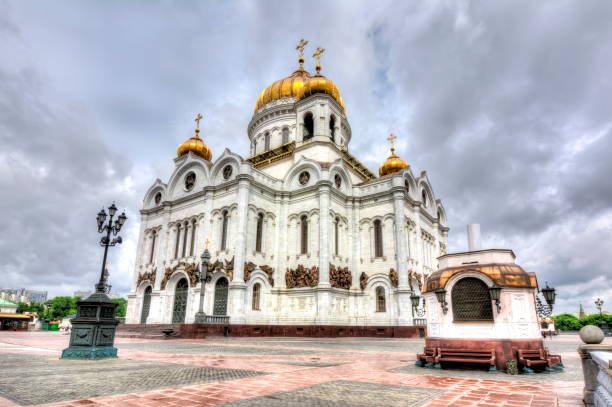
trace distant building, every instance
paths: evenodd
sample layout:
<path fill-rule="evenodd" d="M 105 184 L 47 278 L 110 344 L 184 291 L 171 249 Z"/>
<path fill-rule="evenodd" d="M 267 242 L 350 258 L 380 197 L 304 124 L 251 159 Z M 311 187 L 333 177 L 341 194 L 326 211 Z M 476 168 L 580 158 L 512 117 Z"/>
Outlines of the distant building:
<path fill-rule="evenodd" d="M 47 298 L 47 291 L 37 291 L 21 288 L 19 289 L 0 289 L 0 298 L 13 302 L 36 303 L 44 303 Z"/>
<path fill-rule="evenodd" d="M 580 303 L 579 313 L 578 318 L 581 318 L 588 315 L 584 310 L 583 305 Z"/>
<path fill-rule="evenodd" d="M 28 330 L 28 323 L 32 317 L 30 315 L 18 314 L 17 311 L 18 305 L 12 302 L 5 299 L 0 299 L 0 330 Z"/>
<path fill-rule="evenodd" d="M 0 313 L 9 313 L 13 314 L 17 312 L 18 305 L 10 301 L 0 298 Z"/>

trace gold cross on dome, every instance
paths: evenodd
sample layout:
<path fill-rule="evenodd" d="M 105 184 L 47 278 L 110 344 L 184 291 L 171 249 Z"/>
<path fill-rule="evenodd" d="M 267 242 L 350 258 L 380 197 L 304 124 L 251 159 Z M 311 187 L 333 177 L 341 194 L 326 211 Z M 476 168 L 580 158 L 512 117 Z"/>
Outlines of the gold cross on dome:
<path fill-rule="evenodd" d="M 325 52 L 325 49 L 321 48 L 322 47 L 317 47 L 313 55 L 317 60 L 317 64 L 321 63 L 320 62 L 320 57 L 323 52 Z"/>
<path fill-rule="evenodd" d="M 295 49 L 299 51 L 299 57 L 303 57 L 303 54 L 304 48 L 308 43 L 308 41 L 306 41 L 303 39 L 302 38 L 296 47 L 297 48 Z"/>
<path fill-rule="evenodd" d="M 320 58 L 322 53 L 326 50 L 320 47 L 317 47 L 314 53 L 313 52 L 313 57 L 316 58 L 317 63 L 316 64 L 316 69 L 317 73 L 319 73 L 321 69 L 320 62 Z"/>
<path fill-rule="evenodd" d="M 393 153 L 394 149 L 395 151 L 394 142 L 397 137 L 393 134 L 391 133 L 387 140 L 390 141 L 391 145 L 391 150 Z"/>
<path fill-rule="evenodd" d="M 208 246 L 210 242 L 207 238 L 205 241 L 205 250 L 208 250 Z"/>
<path fill-rule="evenodd" d="M 204 117 L 200 114 L 202 113 L 198 113 L 195 119 L 196 125 L 196 130 L 199 130 L 200 120 Z"/>

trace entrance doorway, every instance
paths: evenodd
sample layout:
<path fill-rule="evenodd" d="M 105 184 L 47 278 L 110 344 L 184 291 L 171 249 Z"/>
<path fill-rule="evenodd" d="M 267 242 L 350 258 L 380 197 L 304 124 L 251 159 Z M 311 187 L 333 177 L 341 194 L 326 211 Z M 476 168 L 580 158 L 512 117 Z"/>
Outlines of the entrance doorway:
<path fill-rule="evenodd" d="M 143 303 L 140 322 L 142 324 L 146 324 L 150 309 L 151 297 L 152 290 L 151 286 L 148 286 L 145 290 L 144 292 Z"/>
<path fill-rule="evenodd" d="M 173 310 L 172 323 L 181 324 L 185 322 L 185 318 L 187 301 L 188 287 L 188 283 L 186 278 L 182 278 L 177 284 L 175 290 Z"/>
<path fill-rule="evenodd" d="M 227 315 L 227 310 L 228 288 L 228 280 L 223 277 L 216 281 L 215 290 L 213 315 Z"/>

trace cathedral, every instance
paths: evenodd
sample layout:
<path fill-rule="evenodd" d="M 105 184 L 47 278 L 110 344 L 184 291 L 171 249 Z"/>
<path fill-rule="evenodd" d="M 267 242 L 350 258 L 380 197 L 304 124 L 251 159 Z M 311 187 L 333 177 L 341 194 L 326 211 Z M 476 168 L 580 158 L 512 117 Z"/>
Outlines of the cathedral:
<path fill-rule="evenodd" d="M 126 324 L 192 324 L 200 305 L 200 291 L 204 288 L 203 307 L 207 322 L 243 326 L 405 327 L 424 325 L 421 307 L 414 304 L 425 277 L 437 269 L 437 258 L 446 252 L 448 230 L 446 216 L 441 201 L 436 198 L 426 173 L 414 174 L 408 164 L 395 154 L 392 135 L 390 156 L 381 164 L 377 176 L 361 163 L 350 149 L 352 133 L 345 106 L 337 85 L 321 73 L 320 56 L 324 49 L 318 48 L 313 55 L 316 65 L 314 75 L 304 68 L 304 47 L 307 42 L 302 40 L 296 48 L 299 53 L 298 70 L 266 87 L 257 98 L 247 132 L 250 142 L 250 156 L 245 158 L 227 149 L 214 159 L 200 128 L 201 114 L 196 117 L 195 134 L 178 146 L 173 173 L 166 182 L 157 179 L 145 194 L 141 211 L 141 225 Z M 202 285 L 200 281 L 200 256 L 207 249 L 212 259 L 204 272 L 207 277 Z"/>

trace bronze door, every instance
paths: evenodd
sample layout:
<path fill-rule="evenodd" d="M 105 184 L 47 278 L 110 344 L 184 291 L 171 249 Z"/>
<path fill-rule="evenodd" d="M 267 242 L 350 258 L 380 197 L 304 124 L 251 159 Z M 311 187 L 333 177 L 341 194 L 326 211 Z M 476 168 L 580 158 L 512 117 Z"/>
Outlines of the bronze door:
<path fill-rule="evenodd" d="M 226 278 L 220 278 L 217 282 L 215 288 L 214 306 L 213 311 L 213 315 L 227 315 L 227 310 L 228 288 L 228 282 Z"/>
<path fill-rule="evenodd" d="M 150 285 L 145 290 L 143 299 L 143 303 L 140 322 L 141 324 L 145 324 L 147 320 L 149 313 L 150 309 L 151 297 L 152 290 Z"/>
<path fill-rule="evenodd" d="M 187 303 L 188 285 L 187 279 L 183 278 L 177 284 L 175 289 L 174 302 L 173 310 L 172 323 L 176 323 L 181 324 L 185 322 L 186 307 Z"/>

